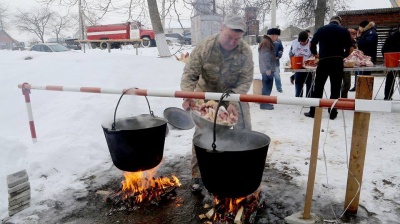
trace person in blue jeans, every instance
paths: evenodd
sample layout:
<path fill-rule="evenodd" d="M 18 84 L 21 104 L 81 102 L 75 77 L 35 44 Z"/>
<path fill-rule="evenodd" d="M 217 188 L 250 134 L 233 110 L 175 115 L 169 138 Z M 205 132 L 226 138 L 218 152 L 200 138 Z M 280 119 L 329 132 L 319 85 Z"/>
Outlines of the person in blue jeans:
<path fill-rule="evenodd" d="M 262 40 L 258 47 L 259 61 L 259 66 L 260 72 L 262 76 L 262 95 L 269 96 L 272 92 L 274 76 L 276 65 L 275 66 L 276 60 L 275 52 L 273 42 L 277 40 L 278 35 L 272 34 L 270 35 L 264 35 Z M 273 104 L 261 103 L 260 105 L 260 109 L 265 110 L 273 110 L 274 108 Z M 268 30 L 267 34 L 270 31 Z"/>
<path fill-rule="evenodd" d="M 305 31 L 301 31 L 298 36 L 298 38 L 292 41 L 291 48 L 289 52 L 289 56 L 291 57 L 296 56 L 303 56 L 303 61 L 309 59 L 312 55 L 309 44 L 309 37 L 307 32 Z M 310 72 L 295 72 L 294 76 L 295 92 L 295 97 L 302 97 L 303 95 L 303 87 L 305 83 L 306 85 L 306 96 L 310 98 L 312 80 L 312 76 Z"/>
<path fill-rule="evenodd" d="M 274 75 L 275 83 L 277 91 L 281 93 L 283 92 L 282 87 L 280 73 L 280 58 L 282 57 L 284 49 L 282 44 L 281 40 L 277 38 L 273 43 L 275 51 L 276 59 L 276 66 Z M 276 35 L 279 37 L 281 33 L 281 30 L 277 28 L 272 28 L 267 31 L 267 35 Z"/>

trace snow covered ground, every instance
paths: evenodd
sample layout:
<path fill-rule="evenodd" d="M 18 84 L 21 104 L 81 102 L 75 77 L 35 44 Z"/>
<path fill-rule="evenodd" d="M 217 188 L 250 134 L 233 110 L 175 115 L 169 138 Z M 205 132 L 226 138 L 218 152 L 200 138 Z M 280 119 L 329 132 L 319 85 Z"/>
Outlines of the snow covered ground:
<path fill-rule="evenodd" d="M 0 114 L 1 125 L 0 130 L 0 219 L 12 223 L 42 223 L 36 213 L 49 209 L 49 205 L 42 202 L 54 198 L 60 198 L 75 190 L 85 190 L 84 178 L 109 169 L 112 163 L 101 125 L 104 121 L 111 120 L 117 102 L 120 95 L 32 90 L 30 95 L 38 142 L 32 143 L 30 136 L 26 107 L 23 95 L 17 85 L 26 82 L 36 85 L 55 85 L 75 87 L 87 86 L 118 89 L 134 87 L 148 89 L 179 90 L 180 79 L 184 65 L 173 58 L 157 58 L 157 48 L 138 49 L 138 56 L 135 49 L 127 47 L 122 50 L 114 50 L 110 53 L 100 50 L 74 51 L 62 53 L 49 53 L 22 51 L 0 51 L 0 103 L 1 107 Z M 400 176 L 399 129 L 400 115 L 393 113 L 371 113 L 363 182 L 361 188 L 360 206 L 370 212 L 371 216 L 383 223 L 400 223 Z M 260 110 L 257 104 L 251 103 L 252 122 L 253 130 L 268 134 L 272 140 L 266 161 L 282 171 L 286 167 L 298 171 L 299 175 L 294 175 L 293 182 L 305 191 L 307 183 L 313 126 L 313 120 L 302 115 L 309 109 L 299 106 L 275 105 L 275 110 L 270 111 Z M 344 204 L 347 176 L 347 159 L 349 155 L 354 112 L 341 110 L 336 121 L 329 120 L 327 110 L 324 110 L 314 194 L 314 201 L 319 203 L 340 205 Z M 24 169 L 28 172 L 31 189 L 31 200 L 29 208 L 8 218 L 8 195 L 6 179 L 7 175 Z M 173 129 L 166 138 L 164 155 L 166 160 L 191 154 L 190 146 L 194 130 L 181 130 Z M 149 113 L 145 97 L 125 96 L 119 106 L 117 117 L 123 117 Z M 171 107 L 181 107 L 182 99 L 161 97 L 148 97 L 152 109 L 156 116 L 163 116 L 164 109 Z M 294 87 L 289 81 L 290 73 L 284 72 L 282 68 L 283 93 L 276 92 L 275 86 L 272 95 L 294 97 Z M 375 77 L 374 94 L 378 95 L 377 100 L 383 99 L 383 89 L 379 89 L 384 77 Z M 255 77 L 259 77 L 257 46 L 252 46 L 255 65 Z M 193 48 L 171 46 L 171 52 L 190 52 Z M 289 43 L 285 43 L 285 51 L 282 65 L 288 60 Z M 394 100 L 399 101 L 399 93 L 395 92 Z M 329 95 L 329 80 L 325 89 Z M 354 99 L 354 93 L 350 92 L 349 97 Z M 64 202 L 73 206 L 73 201 Z M 29 55 L 32 60 L 25 60 Z"/>

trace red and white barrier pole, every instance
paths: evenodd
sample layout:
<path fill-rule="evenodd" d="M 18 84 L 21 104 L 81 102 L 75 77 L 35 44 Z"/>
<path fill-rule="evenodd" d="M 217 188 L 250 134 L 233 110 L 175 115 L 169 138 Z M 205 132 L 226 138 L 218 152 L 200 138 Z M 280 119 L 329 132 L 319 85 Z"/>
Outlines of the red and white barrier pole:
<path fill-rule="evenodd" d="M 29 124 L 32 140 L 35 144 L 37 142 L 37 138 L 35 128 L 33 117 L 33 115 L 30 100 L 30 91 L 29 84 L 27 83 L 23 83 L 25 84 L 19 85 L 25 98 L 26 105 L 28 116 Z"/>
<path fill-rule="evenodd" d="M 288 97 L 268 96 L 248 94 L 231 94 L 223 100 L 225 101 L 233 101 L 248 102 L 263 103 L 280 104 L 306 106 L 324 107 L 329 109 L 333 104 L 335 108 L 345 110 L 352 110 L 356 112 L 385 112 L 400 113 L 400 102 L 354 99 L 340 99 L 335 103 L 335 99 L 304 98 L 294 97 Z M 220 100 L 222 93 L 204 92 L 191 92 L 167 90 L 152 90 L 132 88 L 126 89 L 114 89 L 95 87 L 72 87 L 48 85 L 44 86 L 33 85 L 26 83 L 17 85 L 21 88 L 24 95 L 27 106 L 30 128 L 33 141 L 36 142 L 36 135 L 29 95 L 31 89 L 57 91 L 83 92 L 90 93 L 117 94 L 121 94 L 126 91 L 125 95 L 152 96 L 162 97 L 185 98 L 216 100 Z"/>
<path fill-rule="evenodd" d="M 390 101 L 369 100 L 355 99 L 345 99 L 341 98 L 335 103 L 335 99 L 304 98 L 294 97 L 268 96 L 248 94 L 231 94 L 223 100 L 226 101 L 232 101 L 249 102 L 278 104 L 295 105 L 303 106 L 330 107 L 334 104 L 334 108 L 345 110 L 353 110 L 357 112 L 389 112 L 400 113 L 400 102 Z M 115 94 L 121 94 L 126 91 L 126 95 L 151 96 L 163 97 L 184 98 L 219 100 L 222 93 L 204 92 L 192 92 L 165 90 L 129 89 L 114 89 L 95 87 L 72 87 L 48 85 L 44 86 L 32 85 L 24 83 L 17 86 L 20 88 L 43 90 L 81 92 L 92 93 Z"/>

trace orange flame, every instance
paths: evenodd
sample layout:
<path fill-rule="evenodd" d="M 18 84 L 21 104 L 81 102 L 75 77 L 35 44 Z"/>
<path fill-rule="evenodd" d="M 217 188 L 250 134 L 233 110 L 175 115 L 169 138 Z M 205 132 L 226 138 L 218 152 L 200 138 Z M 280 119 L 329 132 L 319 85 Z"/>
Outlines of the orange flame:
<path fill-rule="evenodd" d="M 121 190 L 124 194 L 124 199 L 125 199 L 132 195 L 136 195 L 136 200 L 135 198 L 136 203 L 140 203 L 147 197 L 158 197 L 162 194 L 164 189 L 173 186 L 182 186 L 179 180 L 176 176 L 172 175 L 172 179 L 165 177 L 160 177 L 156 178 L 154 177 L 156 173 L 156 168 L 152 168 L 154 169 L 144 171 L 134 172 L 124 172 L 125 180 L 122 181 L 122 190 Z M 151 195 L 149 195 L 149 189 L 151 189 Z"/>
<path fill-rule="evenodd" d="M 258 208 L 260 201 L 259 202 L 261 191 L 257 191 L 252 194 L 246 197 L 234 198 L 222 198 L 214 195 L 214 205 L 213 210 L 208 211 L 213 213 L 211 219 L 215 223 L 230 223 L 235 219 L 240 208 L 245 209 L 249 209 L 250 213 L 251 213 Z"/>
<path fill-rule="evenodd" d="M 236 213 L 239 208 L 240 203 L 247 197 L 233 198 L 228 198 L 218 199 L 218 197 L 214 197 L 214 204 L 216 205 L 222 203 L 224 203 L 227 209 L 228 209 L 227 212 L 231 212 Z"/>

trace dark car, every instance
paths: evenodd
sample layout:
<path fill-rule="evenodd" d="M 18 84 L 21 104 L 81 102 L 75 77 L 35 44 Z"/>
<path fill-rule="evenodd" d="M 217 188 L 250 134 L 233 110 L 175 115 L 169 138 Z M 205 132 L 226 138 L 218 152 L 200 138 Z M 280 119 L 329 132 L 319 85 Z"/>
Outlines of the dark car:
<path fill-rule="evenodd" d="M 65 43 L 67 48 L 74 50 L 81 50 L 81 44 L 78 42 L 76 42 L 74 41 L 79 39 L 65 39 Z"/>
<path fill-rule="evenodd" d="M 177 43 L 182 44 L 189 45 L 191 44 L 191 40 L 190 36 L 184 36 L 178 33 L 167 33 L 169 34 L 165 34 L 167 42 L 172 43 Z"/>
<path fill-rule="evenodd" d="M 191 33 L 189 32 L 184 33 L 182 34 L 184 38 L 190 39 L 191 41 Z"/>

